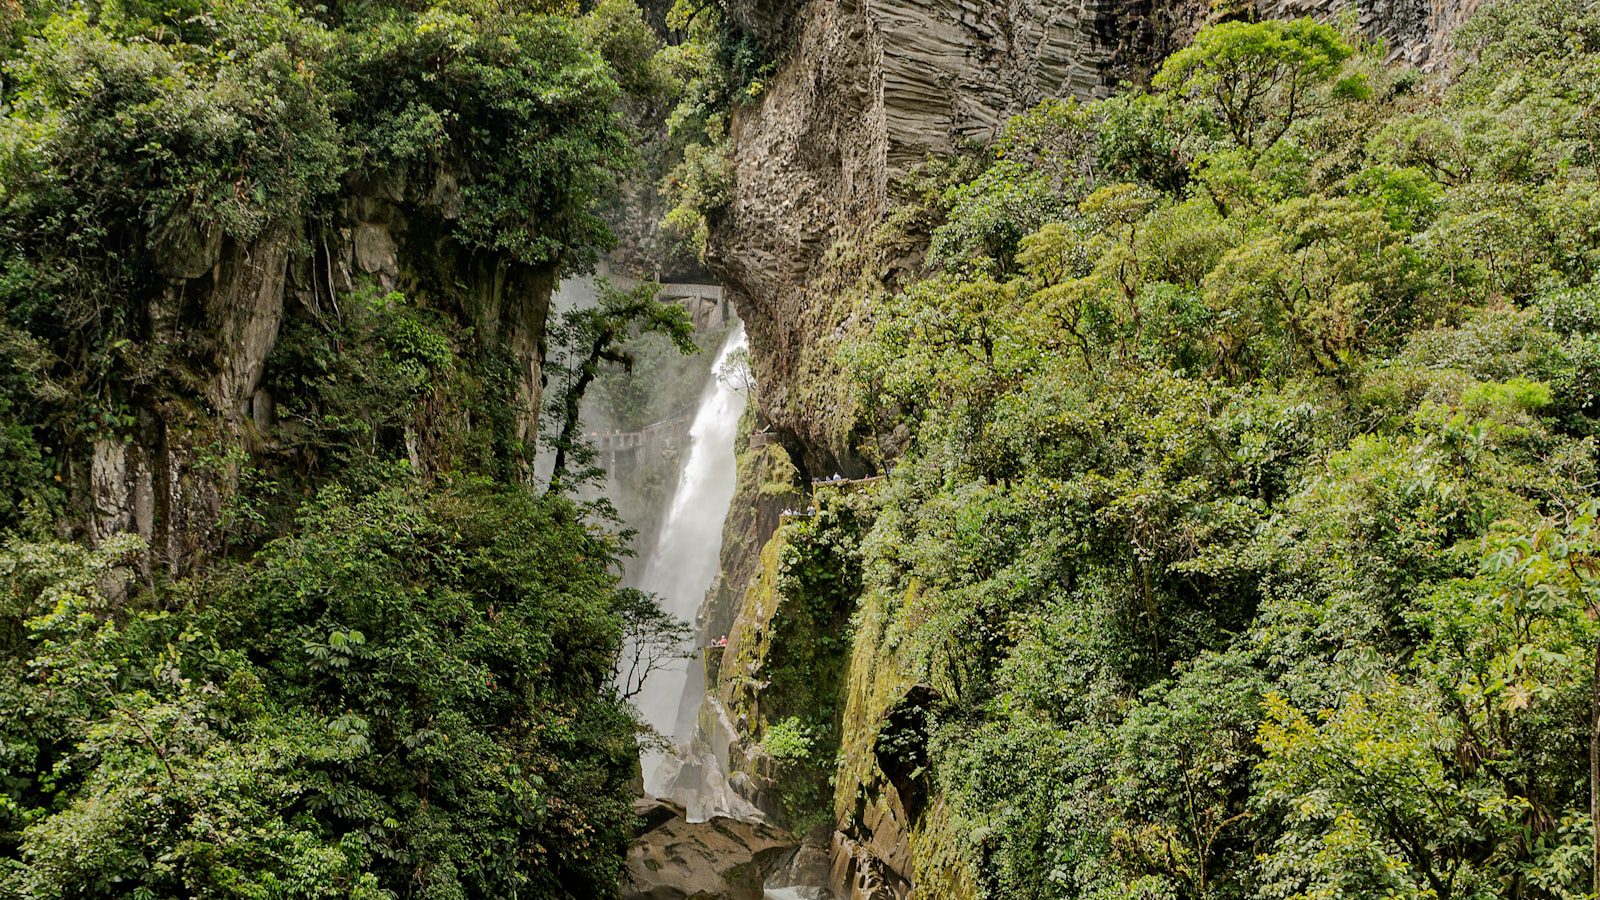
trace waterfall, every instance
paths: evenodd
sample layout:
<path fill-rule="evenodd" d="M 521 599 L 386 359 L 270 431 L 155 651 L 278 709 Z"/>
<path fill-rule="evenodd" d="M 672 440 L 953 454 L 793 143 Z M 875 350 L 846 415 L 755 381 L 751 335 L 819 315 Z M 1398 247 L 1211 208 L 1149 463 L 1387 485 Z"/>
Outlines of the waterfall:
<path fill-rule="evenodd" d="M 639 580 L 639 586 L 658 595 L 665 611 L 691 624 L 719 569 L 722 529 L 734 493 L 736 475 L 735 438 L 747 399 L 739 387 L 716 377 L 731 354 L 745 346 L 744 326 L 736 324 L 721 347 L 691 426 L 689 447 L 666 519 Z M 691 746 L 701 702 L 698 689 L 701 663 L 699 655 L 653 674 L 634 701 L 643 719 L 679 747 L 679 757 L 695 752 Z M 725 787 L 726 746 L 722 746 L 723 759 L 702 761 L 714 784 L 687 784 L 677 776 L 679 762 L 651 752 L 643 759 L 646 790 L 696 808 L 699 815 L 751 815 L 755 811 Z"/>

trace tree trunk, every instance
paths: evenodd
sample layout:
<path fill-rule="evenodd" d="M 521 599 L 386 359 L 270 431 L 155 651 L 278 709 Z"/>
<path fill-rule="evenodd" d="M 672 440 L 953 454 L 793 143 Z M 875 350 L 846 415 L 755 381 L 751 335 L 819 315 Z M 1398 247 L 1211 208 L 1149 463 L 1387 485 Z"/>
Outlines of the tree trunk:
<path fill-rule="evenodd" d="M 1600 640 L 1596 641 L 1593 678 L 1591 685 L 1591 737 L 1589 751 L 1590 805 L 1592 838 L 1591 877 L 1593 896 L 1600 897 Z"/>
<path fill-rule="evenodd" d="M 561 431 L 555 443 L 556 450 L 550 479 L 549 490 L 553 491 L 558 489 L 566 471 L 569 452 L 578 438 L 581 402 L 589 386 L 598 374 L 600 363 L 614 337 L 613 329 L 606 329 L 594 339 L 589 355 L 582 364 L 579 376 L 563 399 L 563 421 Z"/>

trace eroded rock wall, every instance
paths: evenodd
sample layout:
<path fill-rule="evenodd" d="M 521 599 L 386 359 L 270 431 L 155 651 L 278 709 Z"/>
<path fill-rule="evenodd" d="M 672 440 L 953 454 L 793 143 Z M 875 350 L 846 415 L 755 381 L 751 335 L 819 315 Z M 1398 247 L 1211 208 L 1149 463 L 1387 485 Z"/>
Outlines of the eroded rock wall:
<path fill-rule="evenodd" d="M 1273 18 L 1290 18 L 1309 16 L 1325 20 L 1334 20 L 1348 12 L 1353 12 L 1361 32 L 1384 41 L 1391 61 L 1401 61 L 1427 69 L 1438 68 L 1446 61 L 1450 34 L 1483 4 L 1483 0 L 1303 0 L 1254 0 L 1258 15 Z M 1193 28 L 1204 23 L 1191 16 L 1189 25 Z"/>
<path fill-rule="evenodd" d="M 863 468 L 827 399 L 807 391 L 807 380 L 827 371 L 833 343 L 854 311 L 838 301 L 842 285 L 869 278 L 889 283 L 912 259 L 851 259 L 844 265 L 836 248 L 863 244 L 888 211 L 893 181 L 924 159 L 990 141 L 1007 118 L 1051 96 L 1088 98 L 1105 94 L 1123 80 L 1143 80 L 1164 57 L 1219 15 L 1334 18 L 1351 12 L 1365 33 L 1384 39 L 1392 57 L 1421 65 L 1439 65 L 1449 35 L 1482 0 L 1239 0 L 1233 4 L 1199 0 L 933 0 L 813 0 L 800 6 L 756 0 L 730 4 L 738 23 L 784 59 L 759 101 L 736 111 L 731 122 L 733 185 L 730 204 L 713 217 L 707 262 L 730 289 L 750 334 L 757 373 L 764 386 L 763 413 L 815 470 L 857 472 Z"/>
<path fill-rule="evenodd" d="M 224 508 L 251 456 L 273 444 L 279 402 L 262 382 L 284 322 L 295 316 L 331 320 L 341 317 L 339 298 L 365 283 L 381 290 L 400 290 L 458 320 L 479 344 L 505 356 L 514 368 L 509 400 L 513 437 L 528 444 L 535 440 L 540 408 L 544 334 L 555 272 L 464 249 L 448 237 L 456 208 L 451 178 L 443 177 L 423 190 L 384 180 L 352 185 L 339 222 L 328 234 L 312 237 L 287 228 L 272 228 L 248 244 L 223 240 L 219 233 L 164 233 L 156 248 L 167 283 L 149 302 L 142 319 L 153 354 L 140 362 L 132 422 L 120 432 L 95 438 L 81 460 L 68 460 L 67 472 L 85 536 L 96 543 L 118 532 L 138 533 L 149 545 L 148 566 L 179 574 L 190 572 L 221 550 L 226 539 Z M 421 445 L 410 448 L 413 466 L 424 472 L 448 465 Z"/>

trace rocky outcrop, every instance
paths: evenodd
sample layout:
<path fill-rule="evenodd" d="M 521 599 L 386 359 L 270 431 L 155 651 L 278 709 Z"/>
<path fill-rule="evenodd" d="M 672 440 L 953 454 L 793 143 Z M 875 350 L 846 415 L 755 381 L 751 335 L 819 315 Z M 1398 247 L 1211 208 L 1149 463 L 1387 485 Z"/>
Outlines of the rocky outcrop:
<path fill-rule="evenodd" d="M 784 510 L 804 507 L 807 500 L 796 484 L 798 474 L 787 454 L 768 432 L 758 432 L 749 437 L 749 442 L 738 454 L 739 467 L 736 491 L 724 524 L 719 574 L 701 608 L 696 625 L 698 637 L 704 645 L 731 634 L 748 586 L 754 582 L 761 569 L 761 552 L 776 532 Z"/>
<path fill-rule="evenodd" d="M 663 800 L 645 799 L 635 806 L 644 826 L 628 850 L 622 896 L 624 900 L 760 900 L 769 876 L 790 862 L 797 844 L 787 833 L 764 824 L 720 818 L 690 825 L 682 808 Z"/>
<path fill-rule="evenodd" d="M 205 320 L 212 325 L 212 376 L 207 395 L 212 409 L 230 423 L 241 423 L 250 416 L 252 403 L 284 314 L 284 300 L 292 236 L 280 229 L 246 246 L 234 246 L 218 264 L 205 305 Z"/>
<path fill-rule="evenodd" d="M 440 174 L 431 185 L 416 186 L 390 180 L 376 180 L 361 185 L 346 206 L 347 226 L 341 233 L 343 246 L 329 264 L 335 271 L 335 284 L 346 290 L 353 277 L 371 279 L 385 289 L 398 288 L 467 323 L 480 346 L 505 352 L 514 366 L 514 437 L 527 443 L 535 439 L 541 406 L 545 326 L 557 278 L 555 270 L 530 266 L 502 256 L 464 248 L 450 238 L 453 224 L 459 213 L 459 191 L 449 174 Z"/>
<path fill-rule="evenodd" d="M 1355 11 L 1357 23 L 1364 34 L 1384 41 L 1390 61 L 1401 61 L 1427 69 L 1439 68 L 1446 60 L 1450 36 L 1485 0 L 1336 0 L 1255 0 L 1257 15 L 1272 18 L 1289 18 L 1305 16 L 1331 20 L 1350 10 Z M 1190 19 L 1191 29 L 1202 23 Z"/>
<path fill-rule="evenodd" d="M 117 532 L 136 532 L 146 541 L 154 558 L 172 572 L 187 571 L 218 545 L 217 526 L 223 502 L 237 476 L 239 456 L 258 436 L 256 412 L 269 401 L 258 395 L 262 375 L 285 312 L 293 232 L 274 228 L 248 244 L 223 241 L 215 227 L 185 229 L 168 227 L 156 242 L 157 264 L 169 281 L 145 310 L 150 343 L 160 350 L 137 364 L 142 383 L 150 384 L 126 434 L 96 438 L 90 446 L 87 469 L 88 535 L 96 543 Z"/>
<path fill-rule="evenodd" d="M 540 413 L 544 331 L 556 273 L 462 247 L 450 237 L 458 201 L 453 179 L 443 174 L 422 189 L 380 179 L 351 185 L 339 225 L 318 238 L 273 226 L 249 242 L 226 241 L 215 227 L 177 221 L 161 230 L 154 241 L 157 267 L 167 282 L 144 309 L 145 341 L 155 352 L 133 363 L 138 389 L 130 422 L 119 433 L 92 440 L 81 463 L 67 462 L 82 507 L 79 517 L 87 537 L 96 543 L 119 531 L 140 534 L 150 549 L 148 564 L 176 573 L 190 572 L 222 547 L 224 508 L 250 455 L 272 445 L 277 404 L 262 381 L 284 322 L 293 316 L 332 321 L 341 318 L 340 297 L 367 282 L 382 290 L 399 290 L 462 323 L 481 348 L 510 362 L 510 436 L 532 446 Z M 412 450 L 412 464 L 424 472 L 446 465 L 419 447 Z"/>

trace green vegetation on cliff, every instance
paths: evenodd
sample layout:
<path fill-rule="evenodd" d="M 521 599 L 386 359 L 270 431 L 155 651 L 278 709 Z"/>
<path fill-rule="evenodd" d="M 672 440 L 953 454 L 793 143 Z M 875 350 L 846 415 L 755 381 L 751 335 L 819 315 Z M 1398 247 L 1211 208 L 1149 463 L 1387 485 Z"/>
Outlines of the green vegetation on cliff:
<path fill-rule="evenodd" d="M 0 897 L 127 897 L 608 897 L 617 893 L 637 763 L 634 720 L 613 684 L 623 636 L 667 627 L 648 597 L 618 588 L 620 539 L 564 491 L 531 483 L 543 364 L 595 347 L 607 361 L 643 327 L 682 332 L 684 313 L 648 299 L 567 336 L 584 347 L 546 346 L 548 293 L 560 276 L 588 269 L 614 241 L 600 213 L 636 160 L 622 107 L 657 86 L 640 73 L 656 48 L 620 39 L 607 24 L 640 20 L 630 2 L 586 14 L 567 2 L 284 3 L 270 0 L 27 2 L 0 9 L 0 588 Z M 574 410 L 583 385 L 562 384 L 555 407 Z"/>
<path fill-rule="evenodd" d="M 50 504 L 35 485 L 37 475 L 59 476 L 71 493 L 86 475 L 71 467 L 79 447 L 97 439 L 123 439 L 136 429 L 140 412 L 159 406 L 164 427 L 194 429 L 197 443 L 231 414 L 238 371 L 250 371 L 251 328 L 276 325 L 261 313 L 262 295 L 305 292 L 307 310 L 290 310 L 292 320 L 326 333 L 350 327 L 336 293 L 348 290 L 329 251 L 351 196 L 407 197 L 407 293 L 457 319 L 450 334 L 486 392 L 479 416 L 499 432 L 499 459 L 512 452 L 495 406 L 516 402 L 503 370 L 510 354 L 461 270 L 482 256 L 495 265 L 567 272 L 590 264 L 609 239 L 594 204 L 628 162 L 627 146 L 612 107 L 619 93 L 606 63 L 584 46 L 576 20 L 564 15 L 489 2 L 462 7 L 365 4 L 304 8 L 288 4 L 227 2 L 169 5 L 30 4 L 10 16 L 0 157 L 0 225 L 5 255 L 0 302 L 7 369 L 22 374 L 7 385 L 5 404 L 32 435 L 12 429 L 0 482 L 9 496 Z"/>
<path fill-rule="evenodd" d="M 1592 897 L 1590 767 L 1600 608 L 1600 552 L 1594 532 L 1600 325 L 1600 11 L 1586 1 L 1492 4 L 1457 36 L 1459 69 L 1445 89 L 1327 26 L 1305 22 L 1219 25 L 1166 63 L 1151 88 L 1087 104 L 1053 101 L 1014 121 L 989 160 L 922 194 L 937 221 L 925 271 L 914 284 L 860 311 L 873 325 L 842 356 L 855 374 L 869 455 L 909 433 L 859 547 L 862 586 L 851 675 L 837 807 L 847 837 L 872 830 L 861 805 L 863 736 L 911 814 L 920 884 L 993 898 Z M 920 742 L 927 769 L 894 763 Z"/>
<path fill-rule="evenodd" d="M 762 551 L 761 562 L 733 625 L 719 676 L 722 696 L 733 716 L 747 724 L 754 748 L 753 762 L 771 782 L 774 810 L 781 823 L 799 833 L 826 832 L 831 818 L 830 763 L 840 747 L 839 702 L 846 670 L 847 628 L 854 601 L 861 591 L 859 541 L 865 522 L 862 510 L 871 506 L 855 496 L 817 497 L 811 515 L 791 515 Z"/>

